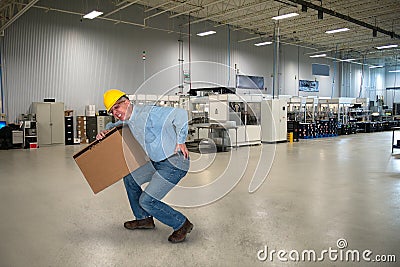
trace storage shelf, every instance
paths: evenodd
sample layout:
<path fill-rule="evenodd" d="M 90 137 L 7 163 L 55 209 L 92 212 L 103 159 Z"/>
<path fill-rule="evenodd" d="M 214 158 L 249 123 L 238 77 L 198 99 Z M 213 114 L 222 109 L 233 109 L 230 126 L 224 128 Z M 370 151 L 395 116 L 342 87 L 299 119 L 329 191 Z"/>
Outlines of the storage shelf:
<path fill-rule="evenodd" d="M 393 150 L 396 149 L 400 149 L 400 145 L 395 144 L 395 131 L 399 131 L 400 129 L 400 127 L 392 127 L 392 153 L 393 155 Z"/>

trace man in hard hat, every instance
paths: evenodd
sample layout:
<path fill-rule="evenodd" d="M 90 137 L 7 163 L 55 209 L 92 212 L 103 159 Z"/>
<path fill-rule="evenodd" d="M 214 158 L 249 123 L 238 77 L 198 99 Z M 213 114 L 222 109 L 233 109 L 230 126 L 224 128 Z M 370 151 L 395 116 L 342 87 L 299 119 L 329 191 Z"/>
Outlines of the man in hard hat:
<path fill-rule="evenodd" d="M 123 178 L 131 208 L 136 220 L 124 222 L 124 227 L 131 230 L 138 229 L 151 229 L 155 227 L 153 217 L 165 224 L 173 228 L 174 232 L 167 239 L 174 244 L 185 240 L 186 236 L 193 228 L 193 224 L 181 213 L 160 200 L 187 174 L 189 167 L 189 153 L 185 144 L 188 128 L 188 121 L 187 112 L 180 108 L 149 106 L 136 106 L 132 105 L 125 93 L 119 90 L 113 89 L 107 91 L 104 95 L 104 104 L 108 112 L 128 126 L 133 135 L 143 148 L 151 160 Z M 101 139 L 105 136 L 107 130 L 99 133 L 96 138 Z M 150 182 L 143 192 L 141 185 L 146 182 Z"/>

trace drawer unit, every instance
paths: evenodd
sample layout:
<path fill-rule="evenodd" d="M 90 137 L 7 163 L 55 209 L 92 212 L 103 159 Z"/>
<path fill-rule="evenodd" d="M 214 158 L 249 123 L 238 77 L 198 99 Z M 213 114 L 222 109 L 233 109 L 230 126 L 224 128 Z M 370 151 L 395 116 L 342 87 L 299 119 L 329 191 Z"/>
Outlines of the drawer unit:
<path fill-rule="evenodd" d="M 65 118 L 65 145 L 73 145 L 74 143 L 73 125 L 73 116 L 68 116 L 66 117 Z"/>
<path fill-rule="evenodd" d="M 86 119 L 86 135 L 89 140 L 90 143 L 96 140 L 97 130 L 97 118 L 94 116 L 87 116 Z"/>

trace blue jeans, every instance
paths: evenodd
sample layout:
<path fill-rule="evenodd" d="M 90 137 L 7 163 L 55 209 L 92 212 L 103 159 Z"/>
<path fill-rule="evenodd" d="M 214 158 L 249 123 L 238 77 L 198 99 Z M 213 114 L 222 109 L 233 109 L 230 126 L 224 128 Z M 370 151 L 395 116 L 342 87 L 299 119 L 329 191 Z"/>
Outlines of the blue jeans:
<path fill-rule="evenodd" d="M 158 162 L 151 161 L 140 167 L 128 175 L 124 177 L 124 182 L 131 208 L 136 219 L 139 220 L 152 216 L 161 222 L 171 227 L 176 230 L 183 226 L 186 219 L 186 217 L 182 214 L 160 200 L 187 174 L 189 167 L 189 159 L 185 159 L 182 153 L 180 152 L 162 161 Z M 141 185 L 149 181 L 148 185 L 143 192 Z"/>

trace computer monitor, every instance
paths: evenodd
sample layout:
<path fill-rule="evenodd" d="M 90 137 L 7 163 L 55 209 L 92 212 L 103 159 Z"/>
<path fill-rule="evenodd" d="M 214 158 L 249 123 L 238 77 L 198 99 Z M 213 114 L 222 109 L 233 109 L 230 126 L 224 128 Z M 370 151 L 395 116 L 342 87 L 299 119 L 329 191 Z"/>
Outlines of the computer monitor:
<path fill-rule="evenodd" d="M 7 125 L 6 121 L 0 121 L 0 129 Z"/>

